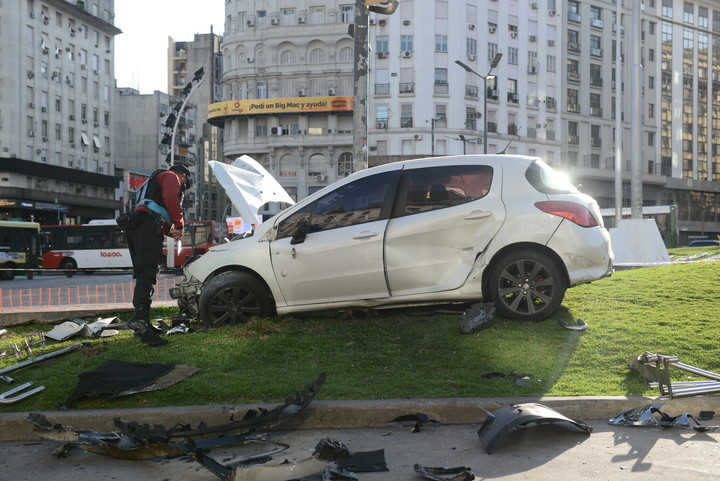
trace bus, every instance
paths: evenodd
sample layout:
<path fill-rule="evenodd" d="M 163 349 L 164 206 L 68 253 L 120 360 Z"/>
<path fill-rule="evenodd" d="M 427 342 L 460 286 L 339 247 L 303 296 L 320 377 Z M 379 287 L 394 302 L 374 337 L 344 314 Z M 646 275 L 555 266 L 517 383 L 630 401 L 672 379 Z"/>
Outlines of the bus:
<path fill-rule="evenodd" d="M 68 277 L 79 271 L 88 273 L 105 270 L 127 270 L 132 268 L 132 262 L 126 239 L 115 220 L 94 220 L 87 224 L 67 225 L 41 225 L 42 251 L 43 268 L 47 270 L 63 270 Z M 212 221 L 188 221 L 180 244 L 175 250 L 175 266 L 182 267 L 189 259 L 203 254 L 212 246 L 223 241 L 227 234 L 227 229 L 224 223 Z"/>
<path fill-rule="evenodd" d="M 16 274 L 26 275 L 28 279 L 32 279 L 33 274 L 32 270 L 25 271 L 24 269 L 35 269 L 41 267 L 40 262 L 41 257 L 40 246 L 40 224 L 33 222 L 2 220 L 0 224 L 0 280 L 13 280 Z"/>
<path fill-rule="evenodd" d="M 660 206 L 642 206 L 642 218 L 647 219 L 653 219 L 656 223 L 666 248 L 673 248 L 678 246 L 678 239 L 679 235 L 677 221 L 677 205 L 662 205 Z M 606 208 L 601 210 L 605 227 L 609 229 L 615 227 L 615 208 Z M 631 208 L 623 207 L 621 213 L 622 219 L 628 219 L 631 217 Z"/>

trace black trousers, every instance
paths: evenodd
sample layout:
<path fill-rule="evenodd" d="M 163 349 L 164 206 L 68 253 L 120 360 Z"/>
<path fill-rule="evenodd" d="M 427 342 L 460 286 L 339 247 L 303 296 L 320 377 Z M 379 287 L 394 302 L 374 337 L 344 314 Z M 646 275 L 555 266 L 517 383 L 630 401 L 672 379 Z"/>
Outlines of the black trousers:
<path fill-rule="evenodd" d="M 147 213 L 140 213 L 141 222 L 138 227 L 126 234 L 133 267 L 133 277 L 136 281 L 133 296 L 133 304 L 136 309 L 140 308 L 149 310 L 160 264 L 164 258 L 163 253 L 164 236 L 162 231 L 160 218 L 153 214 Z"/>

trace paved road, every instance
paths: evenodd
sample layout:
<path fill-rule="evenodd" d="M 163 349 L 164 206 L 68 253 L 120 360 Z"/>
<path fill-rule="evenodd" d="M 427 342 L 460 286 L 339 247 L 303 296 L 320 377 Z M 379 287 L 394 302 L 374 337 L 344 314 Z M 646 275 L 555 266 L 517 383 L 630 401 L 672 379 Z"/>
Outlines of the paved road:
<path fill-rule="evenodd" d="M 286 459 L 292 462 L 305 458 L 322 437 L 329 436 L 344 443 L 352 452 L 384 449 L 389 472 L 357 473 L 360 481 L 417 481 L 423 479 L 414 473 L 413 467 L 415 463 L 430 467 L 471 467 L 476 479 L 552 481 L 565 480 L 652 480 L 665 479 L 677 481 L 717 480 L 720 476 L 720 434 L 677 429 L 637 428 L 610 426 L 603 421 L 589 421 L 595 430 L 591 436 L 559 424 L 534 426 L 509 433 L 499 440 L 491 454 L 486 454 L 480 444 L 476 424 L 425 426 L 416 434 L 405 428 L 373 428 L 338 430 L 299 430 L 288 432 L 269 433 L 271 439 L 290 444 L 294 448 L 276 458 L 278 462 Z M 174 480 L 191 481 L 210 481 L 219 479 L 192 460 L 180 458 L 145 461 L 118 460 L 77 450 L 71 451 L 66 459 L 52 457 L 50 453 L 59 443 L 43 442 L 1 442 L 0 447 L 0 478 L 10 480 L 55 480 L 94 481 L 101 479 L 148 481 Z M 212 451 L 213 458 L 227 464 L 235 452 L 231 449 L 224 448 Z M 316 475 L 302 479 L 321 481 L 321 476 Z M 265 479 L 276 481 L 280 478 L 273 476 Z"/>

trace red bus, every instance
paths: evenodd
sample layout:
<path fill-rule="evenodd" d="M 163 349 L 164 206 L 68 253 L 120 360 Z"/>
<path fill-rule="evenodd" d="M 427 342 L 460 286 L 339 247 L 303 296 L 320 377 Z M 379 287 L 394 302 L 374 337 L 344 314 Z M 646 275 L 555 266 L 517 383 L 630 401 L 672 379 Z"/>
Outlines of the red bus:
<path fill-rule="evenodd" d="M 89 224 L 67 225 L 41 225 L 41 233 L 43 268 L 47 270 L 57 269 L 64 270 L 67 276 L 71 276 L 78 271 L 124 270 L 131 269 L 132 264 L 127 243 L 124 236 L 114 220 L 93 220 Z M 227 227 L 225 223 L 213 221 L 188 221 L 181 243 L 175 247 L 175 267 L 181 267 L 192 257 L 202 255 L 212 246 L 223 241 L 227 234 Z"/>

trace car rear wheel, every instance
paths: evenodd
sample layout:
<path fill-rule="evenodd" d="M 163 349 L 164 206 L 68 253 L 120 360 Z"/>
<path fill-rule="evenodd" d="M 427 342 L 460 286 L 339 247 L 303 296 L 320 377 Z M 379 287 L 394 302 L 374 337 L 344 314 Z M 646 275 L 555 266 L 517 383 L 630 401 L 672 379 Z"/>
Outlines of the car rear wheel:
<path fill-rule="evenodd" d="M 261 282 L 254 277 L 246 273 L 230 272 L 219 275 L 210 281 L 201 294 L 199 300 L 199 312 L 200 318 L 207 327 L 215 327 L 228 324 L 244 324 L 254 317 L 269 317 L 272 313 L 272 302 L 269 291 Z"/>
<path fill-rule="evenodd" d="M 534 321 L 541 321 L 546 319 L 555 312 L 562 302 L 566 288 L 565 280 L 556 261 L 546 254 L 531 250 L 521 250 L 504 255 L 495 265 L 490 274 L 490 296 L 499 314 L 510 319 Z"/>

